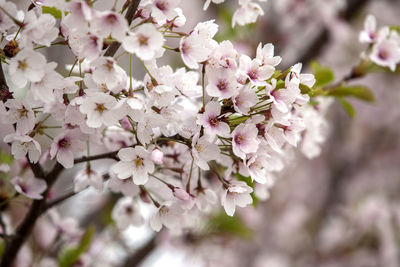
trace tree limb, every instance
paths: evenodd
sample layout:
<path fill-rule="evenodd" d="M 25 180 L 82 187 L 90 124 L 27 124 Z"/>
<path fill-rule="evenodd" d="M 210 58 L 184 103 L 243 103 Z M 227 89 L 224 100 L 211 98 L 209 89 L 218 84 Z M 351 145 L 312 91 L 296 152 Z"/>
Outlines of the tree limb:
<path fill-rule="evenodd" d="M 131 0 L 126 14 L 125 17 L 128 23 L 129 26 L 133 20 L 133 19 L 138 7 L 141 0 Z M 104 54 L 104 56 L 110 56 L 110 57 L 114 56 L 117 51 L 121 45 L 121 43 L 117 42 L 113 42 L 108 48 Z"/>

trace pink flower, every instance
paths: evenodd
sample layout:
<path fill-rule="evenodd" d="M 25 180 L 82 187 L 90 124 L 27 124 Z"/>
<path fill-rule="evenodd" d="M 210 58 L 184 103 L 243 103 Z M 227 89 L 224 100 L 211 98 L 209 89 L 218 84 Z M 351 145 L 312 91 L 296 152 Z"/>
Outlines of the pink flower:
<path fill-rule="evenodd" d="M 97 36 L 101 37 L 106 38 L 111 35 L 114 38 L 119 41 L 122 41 L 125 36 L 127 31 L 128 31 L 128 27 L 126 19 L 120 14 L 112 11 L 104 11 L 102 12 L 98 12 L 91 22 L 91 29 Z"/>
<path fill-rule="evenodd" d="M 82 134 L 77 130 L 72 130 L 74 131 L 69 131 L 62 133 L 55 138 L 54 139 L 50 150 L 51 160 L 56 156 L 58 162 L 66 168 L 72 168 L 74 164 L 74 154 L 83 150 L 87 147 L 82 140 Z"/>
<path fill-rule="evenodd" d="M 15 189 L 18 193 L 22 194 L 32 199 L 42 199 L 43 197 L 41 194 L 46 190 L 47 186 L 46 182 L 42 179 L 38 179 L 33 177 L 31 177 L 24 179 L 18 176 L 11 179 L 11 183 L 14 185 Z"/>
<path fill-rule="evenodd" d="M 208 80 L 208 84 L 206 90 L 209 96 L 216 97 L 220 99 L 226 99 L 232 97 L 237 91 L 238 84 L 236 80 L 235 72 L 229 69 L 219 67 L 215 68 L 208 68 L 207 73 Z"/>
<path fill-rule="evenodd" d="M 221 111 L 221 107 L 219 103 L 214 101 L 212 101 L 207 104 L 205 108 L 205 112 L 203 114 L 199 114 L 197 120 L 198 124 L 203 126 L 206 134 L 211 138 L 213 138 L 217 135 L 221 136 L 222 137 L 228 137 L 230 133 L 230 128 L 228 124 L 224 122 L 219 118 Z"/>
<path fill-rule="evenodd" d="M 244 160 L 247 154 L 256 152 L 258 148 L 260 142 L 257 137 L 258 133 L 258 129 L 257 129 L 256 125 L 249 123 L 244 123 L 237 126 L 234 130 L 231 135 L 232 139 L 232 147 L 234 154 Z"/>

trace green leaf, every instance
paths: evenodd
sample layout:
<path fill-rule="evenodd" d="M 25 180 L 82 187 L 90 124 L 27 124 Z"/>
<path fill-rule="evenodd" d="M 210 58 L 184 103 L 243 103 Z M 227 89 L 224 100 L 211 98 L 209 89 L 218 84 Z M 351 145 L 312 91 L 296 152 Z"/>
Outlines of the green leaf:
<path fill-rule="evenodd" d="M 355 116 L 355 112 L 354 108 L 350 102 L 349 102 L 345 99 L 341 97 L 339 97 L 337 98 L 339 102 L 343 107 L 349 116 L 349 117 L 354 118 Z"/>
<path fill-rule="evenodd" d="M 299 87 L 301 91 L 302 94 L 308 94 L 312 93 L 312 89 L 306 85 L 302 84 L 300 84 Z"/>
<path fill-rule="evenodd" d="M 356 86 L 340 86 L 330 89 L 327 93 L 327 95 L 338 97 L 354 97 L 367 102 L 374 102 L 375 98 L 371 90 L 368 88 L 364 86 L 358 85 L 354 85 Z"/>
<path fill-rule="evenodd" d="M 82 237 L 78 246 L 77 247 L 69 248 L 64 249 L 60 254 L 58 261 L 59 263 L 59 267 L 68 267 L 72 266 L 87 249 L 88 249 L 95 231 L 94 227 L 92 226 L 88 228 L 88 229 Z"/>
<path fill-rule="evenodd" d="M 5 246 L 4 240 L 0 240 L 0 257 L 1 259 L 4 252 Z"/>
<path fill-rule="evenodd" d="M 252 232 L 243 222 L 238 216 L 229 216 L 224 212 L 220 212 L 213 217 L 209 220 L 206 226 L 207 231 L 211 234 L 211 233 L 216 234 L 225 234 L 232 235 L 244 238 L 251 238 Z"/>
<path fill-rule="evenodd" d="M 4 151 L 0 151 L 0 162 L 2 163 L 6 163 L 7 165 L 11 165 L 13 163 L 13 159 L 12 155 L 9 154 Z"/>
<path fill-rule="evenodd" d="M 313 71 L 316 81 L 314 87 L 318 87 L 326 85 L 334 81 L 334 74 L 332 70 L 331 69 L 326 67 L 322 67 L 318 62 L 314 61 L 311 63 L 311 67 Z"/>
<path fill-rule="evenodd" d="M 49 14 L 56 18 L 57 19 L 61 19 L 62 17 L 62 12 L 58 9 L 54 7 L 42 6 L 42 13 L 45 14 Z"/>

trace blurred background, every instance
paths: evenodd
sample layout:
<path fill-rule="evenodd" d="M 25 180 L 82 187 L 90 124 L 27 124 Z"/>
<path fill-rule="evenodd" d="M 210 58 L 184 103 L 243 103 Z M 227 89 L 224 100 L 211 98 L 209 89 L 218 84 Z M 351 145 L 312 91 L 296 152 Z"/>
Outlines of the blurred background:
<path fill-rule="evenodd" d="M 182 266 L 277 267 L 337 267 L 341 266 L 364 267 L 400 267 L 400 131 L 400 78 L 398 74 L 372 73 L 366 77 L 352 82 L 368 86 L 374 92 L 376 100 L 373 104 L 352 100 L 357 116 L 350 118 L 338 103 L 333 103 L 327 112 L 329 135 L 322 147 L 321 156 L 309 161 L 300 153 L 294 155 L 284 172 L 280 173 L 267 201 L 260 202 L 253 208 L 240 209 L 235 217 L 231 219 L 218 214 L 209 221 L 207 227 L 176 236 L 165 231 L 155 235 L 148 227 L 136 228 L 132 227 L 120 235 L 107 228 L 106 218 L 115 200 L 113 195 L 105 196 L 88 190 L 70 199 L 59 207 L 62 215 L 81 219 L 83 229 L 94 222 L 102 242 L 94 243 L 89 252 L 94 261 L 89 266 L 109 266 L 178 267 Z M 188 31 L 201 20 L 216 19 L 220 27 L 217 40 L 231 39 L 237 49 L 251 55 L 259 43 L 274 43 L 276 54 L 282 56 L 281 70 L 301 61 L 307 73 L 311 61 L 316 60 L 322 65 L 331 67 L 338 81 L 360 62 L 360 55 L 367 47 L 358 42 L 358 34 L 362 30 L 365 17 L 369 14 L 375 15 L 379 26 L 400 24 L 400 0 L 270 0 L 262 5 L 265 13 L 255 25 L 230 27 L 233 12 L 237 7 L 237 1 L 226 0 L 224 4 L 217 5 L 211 4 L 206 12 L 202 11 L 204 0 L 182 1 L 182 7 L 188 22 L 182 31 Z M 49 59 L 59 62 L 58 69 L 63 70 L 65 64 L 72 64 L 73 58 L 66 49 L 64 54 L 50 48 L 48 52 Z M 65 173 L 57 187 L 60 192 L 69 192 L 65 181 L 78 170 L 72 170 Z M 171 53 L 159 65 L 172 61 L 174 67 L 184 66 L 179 58 Z M 108 9 L 114 1 L 98 0 L 95 7 L 99 9 Z M 135 67 L 135 78 L 141 80 L 145 73 L 139 63 Z M 36 235 L 47 235 L 46 229 L 35 229 Z M 129 57 L 119 62 L 128 70 Z M 29 1 L 17 1 L 21 7 L 29 5 Z M 98 170 L 104 167 L 104 163 L 97 163 Z"/>

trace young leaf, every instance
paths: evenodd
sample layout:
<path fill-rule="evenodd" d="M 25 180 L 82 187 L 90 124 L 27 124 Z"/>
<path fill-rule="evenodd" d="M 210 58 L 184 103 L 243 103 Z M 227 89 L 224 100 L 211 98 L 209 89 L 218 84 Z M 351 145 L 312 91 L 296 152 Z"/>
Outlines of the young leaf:
<path fill-rule="evenodd" d="M 220 234 L 225 234 L 237 236 L 245 238 L 251 237 L 252 232 L 242 221 L 238 216 L 232 216 L 234 217 L 229 216 L 224 212 L 220 212 L 213 217 L 209 220 L 206 226 L 207 231 L 211 233 Z"/>
<path fill-rule="evenodd" d="M 62 12 L 58 9 L 54 7 L 42 6 L 42 13 L 45 14 L 49 14 L 56 18 L 57 19 L 61 19 L 62 17 Z"/>
<path fill-rule="evenodd" d="M 311 63 L 311 67 L 313 71 L 316 81 L 314 87 L 317 87 L 326 85 L 330 83 L 334 80 L 334 74 L 331 69 L 326 67 L 322 67 L 318 62 L 314 61 Z"/>
<path fill-rule="evenodd" d="M 59 264 L 60 267 L 69 267 L 74 265 L 74 264 L 79 258 L 88 248 L 90 244 L 95 231 L 93 226 L 91 226 L 82 237 L 78 246 L 73 248 L 68 248 L 62 251 L 60 255 L 58 260 Z"/>
<path fill-rule="evenodd" d="M 349 116 L 349 117 L 354 118 L 355 116 L 355 111 L 351 103 L 349 102 L 345 99 L 341 97 L 339 97 L 337 98 L 339 102 L 343 107 Z"/>
<path fill-rule="evenodd" d="M 355 86 L 340 86 L 333 88 L 328 91 L 327 95 L 338 97 L 354 97 L 367 102 L 374 102 L 375 98 L 371 90 L 364 86 L 361 86 L 357 85 Z"/>

